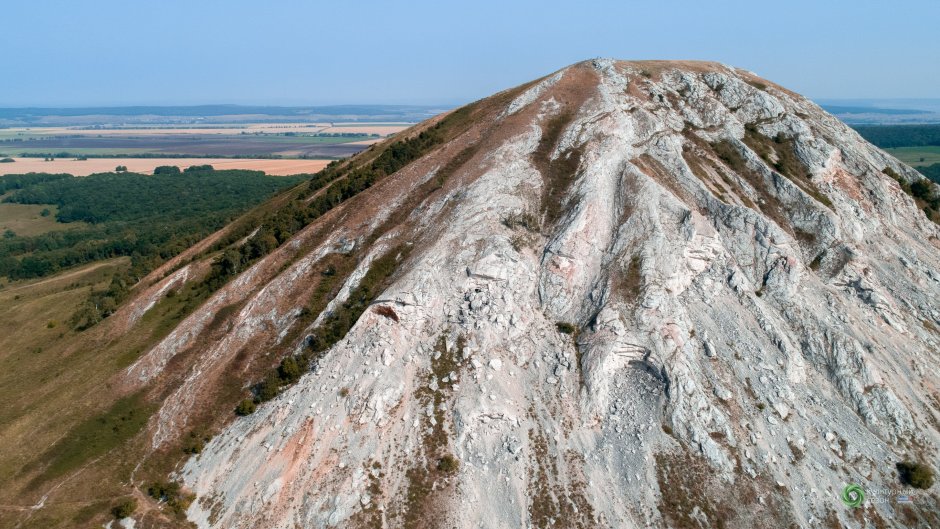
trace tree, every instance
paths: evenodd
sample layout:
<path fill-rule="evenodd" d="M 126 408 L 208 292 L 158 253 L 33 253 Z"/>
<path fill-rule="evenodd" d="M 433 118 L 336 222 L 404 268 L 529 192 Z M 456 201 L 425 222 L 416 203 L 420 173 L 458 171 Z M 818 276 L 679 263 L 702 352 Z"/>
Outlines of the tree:
<path fill-rule="evenodd" d="M 253 399 L 248 398 L 241 401 L 235 409 L 235 413 L 240 416 L 246 416 L 252 414 L 256 409 L 256 405 Z"/>
<path fill-rule="evenodd" d="M 159 166 L 154 169 L 153 175 L 178 175 L 182 173 L 178 166 Z"/>
<path fill-rule="evenodd" d="M 115 171 L 118 172 L 127 172 L 128 168 L 124 165 L 120 165 L 116 167 Z"/>
<path fill-rule="evenodd" d="M 920 489 L 928 489 L 934 484 L 934 471 L 928 466 L 919 462 L 907 461 L 896 464 L 901 483 Z"/>
<path fill-rule="evenodd" d="M 126 518 L 136 511 L 137 507 L 136 499 L 130 498 L 113 507 L 111 511 L 115 518 L 120 519 Z"/>

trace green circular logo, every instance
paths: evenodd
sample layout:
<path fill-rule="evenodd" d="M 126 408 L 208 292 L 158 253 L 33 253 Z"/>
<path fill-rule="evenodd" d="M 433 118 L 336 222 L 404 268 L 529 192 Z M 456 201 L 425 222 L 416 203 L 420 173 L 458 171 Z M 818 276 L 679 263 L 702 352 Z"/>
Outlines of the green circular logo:
<path fill-rule="evenodd" d="M 861 506 L 864 502 L 865 498 L 865 493 L 861 486 L 854 484 L 849 484 L 842 491 L 841 499 L 846 506 L 854 508 Z"/>

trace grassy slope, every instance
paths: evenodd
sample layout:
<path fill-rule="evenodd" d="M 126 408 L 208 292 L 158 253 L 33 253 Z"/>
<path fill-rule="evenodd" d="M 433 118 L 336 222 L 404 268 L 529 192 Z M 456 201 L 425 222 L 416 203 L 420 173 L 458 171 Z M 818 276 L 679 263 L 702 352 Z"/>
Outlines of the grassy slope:
<path fill-rule="evenodd" d="M 157 403 L 124 394 L 108 383 L 116 374 L 175 327 L 180 322 L 185 296 L 163 299 L 127 335 L 105 336 L 106 322 L 83 333 L 65 332 L 60 336 L 54 333 L 44 335 L 48 340 L 36 356 L 30 356 L 34 331 L 39 333 L 49 320 L 66 320 L 74 302 L 89 291 L 87 285 L 68 301 L 57 302 L 56 292 L 68 291 L 76 277 L 61 281 L 47 280 L 51 290 L 47 296 L 40 296 L 19 321 L 36 321 L 14 341 L 17 351 L 0 358 L 0 371 L 11 373 L 9 380 L 0 379 L 0 397 L 12 405 L 0 417 L 0 446 L 13 448 L 0 454 L 0 513 L 0 527 L 67 527 L 99 524 L 111 506 L 133 494 L 143 501 L 136 516 L 144 527 L 162 526 L 157 519 L 170 520 L 140 494 L 152 480 L 165 480 L 167 473 L 185 457 L 180 446 L 173 446 L 154 454 L 147 443 L 136 442 L 135 431 L 141 417 L 151 414 Z M 242 215 L 242 221 L 258 220 L 304 194 L 307 184 L 300 184 Z M 0 304 L 17 312 L 27 300 L 22 292 L 14 305 L 11 295 L 14 285 L 0 292 Z M 447 140 L 470 123 L 472 113 L 455 111 Z M 368 164 L 392 143 L 388 141 L 352 159 L 357 166 Z M 490 103 L 500 107 L 525 86 L 498 96 Z M 225 421 L 232 419 L 231 407 L 221 406 Z M 29 508 L 46 497 L 44 507 L 34 511 Z M 429 126 L 425 124 L 412 129 L 411 133 Z"/>

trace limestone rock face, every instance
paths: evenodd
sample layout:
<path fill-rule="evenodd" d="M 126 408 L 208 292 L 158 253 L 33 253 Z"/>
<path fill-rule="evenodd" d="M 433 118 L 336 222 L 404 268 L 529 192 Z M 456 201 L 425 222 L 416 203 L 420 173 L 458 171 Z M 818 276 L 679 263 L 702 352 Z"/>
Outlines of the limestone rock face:
<path fill-rule="evenodd" d="M 901 527 L 900 507 L 890 499 L 853 514 L 838 500 L 846 482 L 871 490 L 899 487 L 894 463 L 910 457 L 937 467 L 940 365 L 940 233 L 884 169 L 908 181 L 921 178 L 811 102 L 746 71 L 711 63 L 593 61 L 573 65 L 532 84 L 477 103 L 494 109 L 459 136 L 365 192 L 358 212 L 348 208 L 332 233 L 268 282 L 252 286 L 252 269 L 218 298 L 240 287 L 247 301 L 235 316 L 224 347 L 205 351 L 199 372 L 264 327 L 277 340 L 300 307 L 279 305 L 322 257 L 341 248 L 363 248 L 365 256 L 327 311 L 342 303 L 374 260 L 393 249 L 392 239 L 409 243 L 391 283 L 345 336 L 300 381 L 247 417 L 237 418 L 177 475 L 197 496 L 187 515 L 198 527 L 253 528 L 324 527 L 668 527 L 698 523 L 705 527 L 819 527 L 835 519 Z M 188 335 L 181 328 L 129 370 L 130 377 L 154 377 Z M 184 421 L 188 397 L 200 384 L 195 374 L 157 414 L 157 433 Z M 437 192 L 408 201 L 446 171 L 449 177 Z M 194 313 L 192 323 L 212 318 Z"/>

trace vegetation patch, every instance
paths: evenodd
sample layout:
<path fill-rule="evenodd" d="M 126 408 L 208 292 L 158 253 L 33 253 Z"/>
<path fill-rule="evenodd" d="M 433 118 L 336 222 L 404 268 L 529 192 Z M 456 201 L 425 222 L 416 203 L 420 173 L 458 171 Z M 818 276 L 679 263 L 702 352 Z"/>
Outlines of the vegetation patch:
<path fill-rule="evenodd" d="M 211 435 L 207 433 L 198 433 L 195 431 L 191 431 L 183 440 L 183 452 L 192 455 L 201 453 L 205 446 L 211 439 Z"/>
<path fill-rule="evenodd" d="M 129 498 L 114 506 L 111 510 L 112 515 L 117 519 L 121 519 L 126 518 L 135 512 L 137 508 L 137 501 L 133 498 Z"/>
<path fill-rule="evenodd" d="M 503 219 L 503 224 L 507 227 L 513 230 L 520 228 L 532 232 L 539 232 L 539 226 L 538 219 L 530 213 L 526 212 L 513 212 Z"/>
<path fill-rule="evenodd" d="M 773 167 L 775 171 L 786 177 L 814 199 L 831 209 L 833 204 L 828 197 L 819 191 L 813 182 L 809 170 L 797 156 L 795 139 L 779 132 L 772 140 L 761 134 L 755 124 L 746 124 L 744 141 L 764 162 Z"/>
<path fill-rule="evenodd" d="M 909 461 L 904 461 L 896 464 L 901 483 L 905 485 L 920 489 L 928 489 L 933 485 L 935 476 L 932 468 L 925 464 L 919 462 Z"/>
<path fill-rule="evenodd" d="M 325 318 L 319 327 L 306 339 L 304 348 L 301 353 L 283 358 L 278 366 L 252 387 L 252 403 L 256 405 L 273 399 L 285 388 L 296 383 L 327 350 L 344 337 L 369 306 L 387 285 L 401 261 L 408 257 L 411 247 L 407 245 L 401 245 L 390 250 L 383 255 L 373 260 L 369 269 L 344 302 Z M 254 409 L 244 399 L 235 410 L 236 414 L 243 415 L 253 413 Z M 335 268 L 324 268 L 322 275 L 327 278 L 336 277 Z M 398 315 L 391 311 L 396 320 Z"/>
<path fill-rule="evenodd" d="M 532 429 L 529 433 L 529 439 L 532 450 L 527 496 L 529 501 L 528 510 L 531 527 L 538 529 L 547 529 L 561 527 L 576 529 L 593 529 L 598 526 L 592 507 L 584 494 L 583 483 L 575 483 L 574 490 L 569 491 L 560 485 L 560 474 L 555 458 L 549 448 L 547 439 L 538 430 Z M 577 463 L 582 466 L 583 462 L 569 457 L 569 463 Z"/>
<path fill-rule="evenodd" d="M 660 453 L 655 456 L 657 479 L 660 493 L 659 510 L 669 527 L 684 528 L 714 527 L 720 529 L 729 529 L 739 527 L 788 527 L 795 523 L 784 490 L 774 486 L 769 480 L 760 476 L 754 478 L 739 476 L 732 482 L 726 482 L 715 472 L 703 457 L 686 452 L 676 453 Z"/>
<path fill-rule="evenodd" d="M 709 175 L 699 162 L 696 156 L 692 153 L 687 145 L 683 147 L 683 157 L 689 168 L 696 177 L 704 183 L 709 184 L 723 203 L 730 203 L 728 196 L 728 188 L 719 181 L 709 176 Z"/>
<path fill-rule="evenodd" d="M 121 445 L 139 432 L 144 426 L 157 406 L 144 400 L 143 393 L 139 392 L 118 400 L 106 411 L 81 423 L 53 446 L 38 460 L 48 463 L 37 482 L 61 476 L 76 469 L 86 461 L 102 456 Z"/>
<path fill-rule="evenodd" d="M 397 314 L 393 308 L 386 305 L 375 307 L 374 312 L 377 314 L 385 317 L 395 322 L 399 322 L 399 318 Z"/>
<path fill-rule="evenodd" d="M 464 340 L 462 336 L 458 337 L 456 347 L 448 351 L 446 339 L 443 335 L 436 345 L 426 383 L 416 390 L 415 395 L 418 400 L 433 410 L 433 420 L 423 424 L 422 447 L 424 461 L 406 472 L 406 492 L 403 501 L 401 516 L 402 528 L 443 527 L 443 520 L 447 511 L 438 498 L 446 485 L 448 478 L 457 473 L 460 465 L 457 459 L 449 450 L 450 437 L 449 422 L 445 407 L 451 396 L 451 385 L 456 381 L 448 379 L 452 373 L 459 373 L 463 365 Z"/>
<path fill-rule="evenodd" d="M 574 182 L 583 154 L 581 148 L 574 148 L 561 153 L 552 161 L 551 156 L 557 147 L 565 127 L 573 118 L 573 113 L 569 110 L 552 117 L 543 125 L 540 141 L 532 156 L 533 163 L 542 175 L 543 179 L 541 203 L 541 211 L 548 225 L 553 225 L 559 220 L 566 208 L 568 191 Z"/>
<path fill-rule="evenodd" d="M 759 207 L 760 211 L 764 212 L 780 226 L 785 227 L 789 225 L 784 214 L 785 209 L 776 196 L 766 190 L 767 185 L 762 176 L 748 166 L 745 159 L 731 141 L 723 140 L 711 144 L 713 151 L 726 166 L 745 180 L 760 197 L 761 203 Z M 757 206 L 751 203 L 751 207 Z"/>
<path fill-rule="evenodd" d="M 159 502 L 166 505 L 172 513 L 178 517 L 182 517 L 196 496 L 190 492 L 185 490 L 179 483 L 172 481 L 167 482 L 156 482 L 150 485 L 147 490 L 147 494 Z"/>
<path fill-rule="evenodd" d="M 642 288 L 642 258 L 638 255 L 633 255 L 627 263 L 625 267 L 619 267 L 614 269 L 611 282 L 614 293 L 618 294 L 626 303 L 635 303 L 639 298 Z"/>
<path fill-rule="evenodd" d="M 940 147 L 940 125 L 936 124 L 929 125 L 889 125 L 857 126 L 853 127 L 864 139 L 883 149 L 906 147 Z"/>
<path fill-rule="evenodd" d="M 920 207 L 927 217 L 934 222 L 940 224 L 940 186 L 932 181 L 925 179 L 920 179 L 909 182 L 903 178 L 895 171 L 889 167 L 885 167 L 882 172 L 896 181 L 904 192 L 913 198 L 917 206 Z"/>

